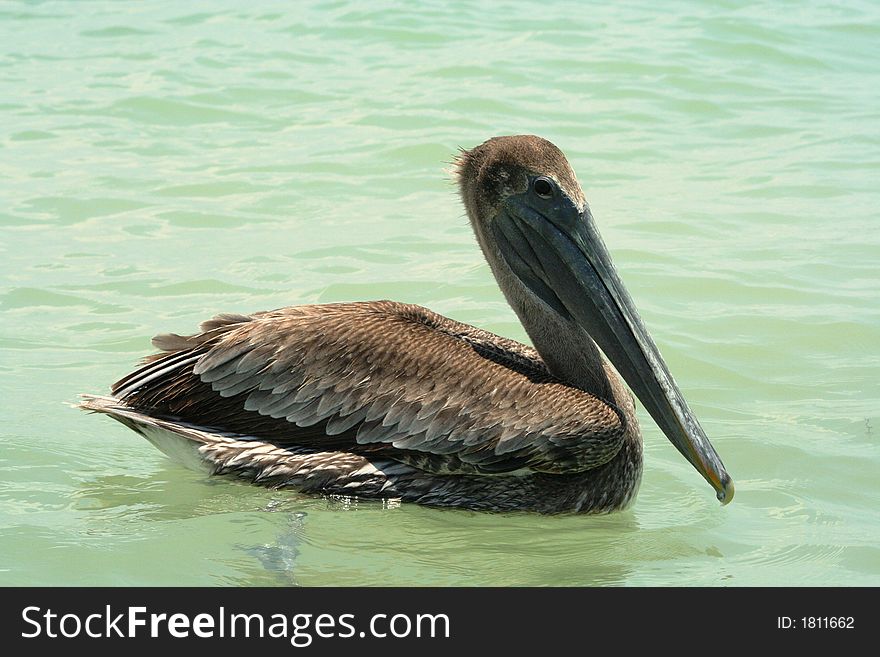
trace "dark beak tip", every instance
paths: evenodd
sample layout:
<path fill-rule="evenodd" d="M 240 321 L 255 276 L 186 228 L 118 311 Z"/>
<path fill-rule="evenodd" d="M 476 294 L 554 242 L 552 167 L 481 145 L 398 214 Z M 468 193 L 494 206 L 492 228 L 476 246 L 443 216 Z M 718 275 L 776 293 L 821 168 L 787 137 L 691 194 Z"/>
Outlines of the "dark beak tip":
<path fill-rule="evenodd" d="M 716 495 L 722 506 L 729 504 L 734 497 L 735 491 L 735 486 L 730 476 L 725 473 L 720 480 L 721 486 Z"/>

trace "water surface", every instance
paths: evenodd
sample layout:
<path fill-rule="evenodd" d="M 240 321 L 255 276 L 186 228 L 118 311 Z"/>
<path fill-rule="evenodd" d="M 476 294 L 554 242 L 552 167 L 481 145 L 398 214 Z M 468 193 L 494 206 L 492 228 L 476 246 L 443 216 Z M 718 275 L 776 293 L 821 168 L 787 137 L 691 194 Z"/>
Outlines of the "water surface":
<path fill-rule="evenodd" d="M 383 2 L 225 3 L 12 2 L 0 6 L 0 513 L 0 584 L 481 585 L 880 585 L 880 448 L 880 294 L 878 222 L 880 158 L 880 11 L 875 3 L 666 3 L 661 14 L 650 4 L 426 2 L 403 6 Z M 122 425 L 68 408 L 79 392 L 102 392 L 150 349 L 149 336 L 162 331 L 186 332 L 217 312 L 245 312 L 303 303 L 389 298 L 417 304 L 510 337 L 527 340 L 480 255 L 444 168 L 460 147 L 471 147 L 495 134 L 538 133 L 567 152 L 625 281 L 678 381 L 738 484 L 735 503 L 721 509 L 709 488 L 643 413 L 647 468 L 635 508 L 609 517 L 498 515 L 313 498 L 204 477 L 179 467 Z"/>

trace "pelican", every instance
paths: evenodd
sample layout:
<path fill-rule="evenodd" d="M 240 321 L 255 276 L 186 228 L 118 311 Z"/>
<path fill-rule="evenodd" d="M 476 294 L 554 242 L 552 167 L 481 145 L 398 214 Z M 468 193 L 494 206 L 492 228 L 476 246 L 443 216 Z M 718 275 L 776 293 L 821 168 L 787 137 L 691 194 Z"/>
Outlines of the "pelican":
<path fill-rule="evenodd" d="M 498 511 L 607 513 L 628 507 L 637 495 L 642 471 L 642 440 L 630 387 L 673 445 L 711 485 L 722 504 L 730 502 L 735 488 L 719 457 L 673 379 L 613 265 L 571 166 L 556 145 L 534 135 L 496 137 L 458 155 L 453 171 L 476 239 L 503 293 L 528 334 L 532 347 L 447 318 L 420 306 L 390 301 L 303 305 L 250 314 L 221 314 L 203 323 L 194 335 L 160 334 L 152 342 L 161 352 L 147 358 L 141 367 L 112 385 L 112 396 L 82 395 L 81 408 L 108 415 L 139 433 L 171 457 L 212 474 L 230 475 L 258 484 L 329 496 L 396 499 L 432 506 Z"/>

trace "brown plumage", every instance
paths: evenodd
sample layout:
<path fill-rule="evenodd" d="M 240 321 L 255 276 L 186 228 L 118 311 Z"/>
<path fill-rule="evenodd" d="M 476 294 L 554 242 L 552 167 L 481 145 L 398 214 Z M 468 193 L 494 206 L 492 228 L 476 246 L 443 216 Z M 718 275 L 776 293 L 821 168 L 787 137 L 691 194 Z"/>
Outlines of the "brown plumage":
<path fill-rule="evenodd" d="M 495 275 L 538 349 L 443 317 L 422 307 L 388 301 L 299 306 L 248 315 L 221 315 L 204 323 L 199 334 L 156 336 L 153 344 L 162 351 L 112 387 L 113 397 L 85 396 L 82 408 L 108 414 L 146 436 L 164 451 L 216 474 L 232 474 L 258 483 L 326 494 L 398 498 L 431 505 L 474 509 L 603 512 L 623 508 L 635 497 L 641 473 L 641 441 L 631 395 L 565 306 L 564 297 L 552 298 L 538 268 L 517 273 L 523 262 L 495 244 L 487 227 L 509 198 L 527 193 L 536 174 L 551 174 L 563 201 L 580 212 L 586 211 L 582 193 L 565 158 L 552 144 L 535 137 L 497 138 L 461 155 L 458 168 L 460 188 L 478 239 Z"/>

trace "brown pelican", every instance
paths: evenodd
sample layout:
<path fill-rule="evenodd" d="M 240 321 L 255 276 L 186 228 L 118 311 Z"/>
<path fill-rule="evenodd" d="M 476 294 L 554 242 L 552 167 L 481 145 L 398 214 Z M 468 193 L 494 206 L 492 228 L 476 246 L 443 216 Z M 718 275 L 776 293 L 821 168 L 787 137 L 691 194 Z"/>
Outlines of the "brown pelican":
<path fill-rule="evenodd" d="M 531 339 L 534 348 L 455 321 L 418 306 L 388 301 L 299 306 L 248 315 L 222 314 L 204 323 L 196 335 L 158 335 L 152 342 L 161 351 L 112 387 L 112 397 L 83 396 L 82 408 L 110 415 L 185 464 L 267 485 L 329 495 L 400 499 L 434 506 L 489 510 L 602 513 L 625 508 L 635 498 L 642 472 L 642 444 L 632 397 L 615 371 L 599 354 L 601 349 L 674 445 L 712 486 L 723 504 L 733 498 L 734 486 L 721 461 L 672 378 L 611 261 L 571 167 L 558 147 L 536 136 L 495 137 L 459 156 L 455 173 L 473 231 L 497 281 Z"/>

